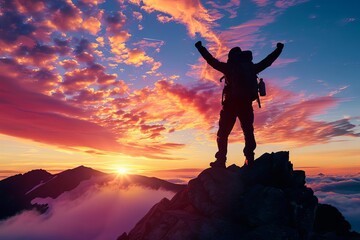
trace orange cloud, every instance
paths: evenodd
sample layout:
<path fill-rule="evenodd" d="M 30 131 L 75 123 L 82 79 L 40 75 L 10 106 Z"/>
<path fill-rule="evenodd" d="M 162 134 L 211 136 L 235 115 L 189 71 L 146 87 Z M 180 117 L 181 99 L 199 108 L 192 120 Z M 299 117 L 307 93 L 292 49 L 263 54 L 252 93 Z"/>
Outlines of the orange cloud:
<path fill-rule="evenodd" d="M 104 37 L 97 37 L 96 40 L 100 45 L 100 46 L 104 47 L 105 46 Z"/>
<path fill-rule="evenodd" d="M 44 2 L 40 1 L 32 0 L 14 0 L 14 4 L 15 4 L 18 11 L 19 12 L 24 14 L 27 13 L 35 13 L 39 12 L 44 11 L 46 7 Z"/>
<path fill-rule="evenodd" d="M 170 18 L 163 16 L 158 17 L 159 21 L 164 21 L 173 20 L 185 25 L 187 28 L 190 36 L 194 37 L 197 32 L 201 34 L 205 38 L 212 42 L 220 43 L 218 38 L 211 28 L 217 18 L 210 14 L 208 10 L 197 0 L 195 1 L 190 0 L 171 2 L 173 1 L 159 0 L 143 0 L 141 8 L 148 12 L 158 11 L 167 14 L 171 16 Z M 140 6 L 141 2 L 139 1 L 132 2 Z"/>
<path fill-rule="evenodd" d="M 127 32 L 125 31 L 121 31 L 116 35 L 108 37 L 110 44 L 112 53 L 113 53 L 121 57 L 126 51 L 127 50 L 126 47 L 125 43 L 131 35 Z"/>
<path fill-rule="evenodd" d="M 75 60 L 71 59 L 67 59 L 65 60 L 64 60 L 60 62 L 59 61 L 59 65 L 61 65 L 64 69 L 68 70 L 70 69 L 74 69 L 74 68 L 79 66 L 78 62 Z"/>
<path fill-rule="evenodd" d="M 158 14 L 157 17 L 158 21 L 164 23 L 170 22 L 171 21 L 175 19 L 172 17 L 162 15 Z"/>
<path fill-rule="evenodd" d="M 71 0 L 66 0 L 61 4 L 64 6 L 61 6 L 54 11 L 51 16 L 51 24 L 57 28 L 58 30 L 67 31 L 74 31 L 78 29 L 81 25 L 83 20 L 81 15 L 81 11 L 73 4 Z"/>
<path fill-rule="evenodd" d="M 95 6 L 104 2 L 106 0 L 79 0 L 82 2 L 86 4 L 92 5 L 96 5 Z"/>
<path fill-rule="evenodd" d="M 149 63 L 153 63 L 154 61 L 154 59 L 146 55 L 146 53 L 142 50 L 138 49 L 134 48 L 136 49 L 130 50 L 128 51 L 126 55 L 126 60 L 124 61 L 126 64 L 133 65 L 138 66 L 136 67 L 143 65 L 144 62 Z"/>
<path fill-rule="evenodd" d="M 143 15 L 139 12 L 134 11 L 133 14 L 133 15 L 137 20 L 141 21 L 143 19 Z"/>
<path fill-rule="evenodd" d="M 42 45 L 36 45 L 32 47 L 30 47 L 22 46 L 18 47 L 17 51 L 14 53 L 16 61 L 20 64 L 27 65 L 31 65 L 50 69 L 54 68 L 55 63 L 58 58 L 57 53 L 57 49 L 56 48 L 52 46 Z"/>
<path fill-rule="evenodd" d="M 90 32 L 91 34 L 96 35 L 101 29 L 101 23 L 97 18 L 93 17 L 89 17 L 89 18 L 83 21 L 82 24 L 83 29 L 84 29 Z"/>
<path fill-rule="evenodd" d="M 152 57 L 148 56 L 144 50 L 136 48 L 132 49 L 127 48 L 126 43 L 126 42 L 131 35 L 124 31 L 123 31 L 118 34 L 119 35 L 114 36 L 110 36 L 109 38 L 111 49 L 111 50 L 115 55 L 115 61 L 119 63 L 124 63 L 128 65 L 133 65 L 137 67 L 141 66 L 145 63 L 152 65 L 151 69 L 152 70 L 147 73 L 152 74 L 161 66 L 161 62 L 156 62 Z M 137 45 L 142 45 L 140 44 L 134 44 Z"/>

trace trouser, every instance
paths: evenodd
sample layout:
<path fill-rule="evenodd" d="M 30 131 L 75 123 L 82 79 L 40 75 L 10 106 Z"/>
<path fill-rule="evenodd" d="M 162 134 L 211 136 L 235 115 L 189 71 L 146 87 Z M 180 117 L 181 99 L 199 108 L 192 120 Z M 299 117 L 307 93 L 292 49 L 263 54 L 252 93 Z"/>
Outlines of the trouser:
<path fill-rule="evenodd" d="M 254 130 L 253 126 L 254 120 L 254 114 L 252 105 L 251 101 L 247 103 L 235 104 L 224 104 L 222 109 L 220 113 L 219 128 L 217 134 L 217 138 L 218 152 L 214 155 L 218 161 L 226 161 L 227 150 L 228 142 L 228 137 L 230 134 L 236 121 L 236 118 L 239 118 L 242 130 L 244 135 L 245 141 L 245 146 L 243 152 L 245 156 L 248 161 L 254 161 L 254 151 L 256 147 L 256 143 L 254 135 Z"/>

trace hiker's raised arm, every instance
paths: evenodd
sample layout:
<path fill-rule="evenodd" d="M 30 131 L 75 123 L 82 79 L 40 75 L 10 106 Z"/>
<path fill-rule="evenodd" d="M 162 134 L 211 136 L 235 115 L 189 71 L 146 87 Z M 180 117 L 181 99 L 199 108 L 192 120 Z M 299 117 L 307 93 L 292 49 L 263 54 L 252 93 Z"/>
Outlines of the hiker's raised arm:
<path fill-rule="evenodd" d="M 277 45 L 276 49 L 265 58 L 261 61 L 260 62 L 255 64 L 256 73 L 258 73 L 262 71 L 268 67 L 271 66 L 274 61 L 278 58 L 281 53 L 283 49 L 284 45 L 283 43 L 277 43 Z"/>
<path fill-rule="evenodd" d="M 219 71 L 224 73 L 225 72 L 226 64 L 222 62 L 221 62 L 212 56 L 208 50 L 203 46 L 201 41 L 199 41 L 195 43 L 195 46 L 198 50 L 202 56 L 210 66 L 211 66 L 215 69 Z"/>

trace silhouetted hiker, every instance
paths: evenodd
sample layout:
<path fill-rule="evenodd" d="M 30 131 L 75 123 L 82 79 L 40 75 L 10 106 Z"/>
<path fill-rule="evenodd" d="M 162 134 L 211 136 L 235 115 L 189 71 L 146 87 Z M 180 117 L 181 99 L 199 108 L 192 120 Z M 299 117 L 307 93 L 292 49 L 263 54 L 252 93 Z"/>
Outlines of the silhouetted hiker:
<path fill-rule="evenodd" d="M 239 118 L 245 139 L 245 146 L 243 150 L 245 157 L 245 165 L 251 165 L 254 161 L 254 151 L 256 147 L 253 124 L 254 120 L 252 101 L 258 99 L 257 84 L 257 80 L 247 80 L 250 78 L 257 78 L 257 74 L 271 65 L 280 55 L 284 46 L 282 43 L 277 43 L 277 48 L 263 60 L 255 64 L 252 61 L 253 59 L 251 51 L 242 51 L 240 47 L 234 47 L 229 51 L 227 63 L 221 62 L 212 56 L 205 47 L 203 47 L 200 40 L 194 45 L 208 64 L 225 75 L 226 86 L 224 89 L 224 97 L 222 109 L 220 113 L 219 128 L 217 134 L 217 139 L 218 151 L 215 155 L 216 161 L 209 163 L 213 167 L 220 167 L 225 168 L 228 141 L 228 137 L 232 130 L 237 118 Z M 255 81 L 256 87 L 253 86 Z"/>

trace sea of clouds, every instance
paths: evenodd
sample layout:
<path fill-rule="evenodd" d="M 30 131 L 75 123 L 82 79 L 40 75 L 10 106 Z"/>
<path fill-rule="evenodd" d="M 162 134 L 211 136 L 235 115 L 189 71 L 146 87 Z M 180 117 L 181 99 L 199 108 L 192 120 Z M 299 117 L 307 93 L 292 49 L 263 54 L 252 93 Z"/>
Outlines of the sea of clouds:
<path fill-rule="evenodd" d="M 318 198 L 320 203 L 324 203 L 329 204 L 336 207 L 343 214 L 345 218 L 351 225 L 354 231 L 360 232 L 360 172 L 359 174 L 344 176 L 331 176 L 321 174 L 316 176 L 311 176 L 306 178 L 307 186 L 312 188 Z"/>
<path fill-rule="evenodd" d="M 167 191 L 149 189 L 138 186 L 130 186 L 126 188 L 119 187 L 117 183 L 109 183 L 111 184 L 94 186 L 90 187 L 83 184 L 72 191 L 64 193 L 55 199 L 47 198 L 38 198 L 33 200 L 32 203 L 45 203 L 49 204 L 49 208 L 47 212 L 41 215 L 34 211 L 25 211 L 20 214 L 0 223 L 0 239 L 15 240 L 25 239 L 30 240 L 46 240 L 50 239 L 55 240 L 92 240 L 115 239 L 124 232 L 129 232 L 142 217 L 149 211 L 152 206 L 163 198 L 170 198 L 175 194 Z"/>

